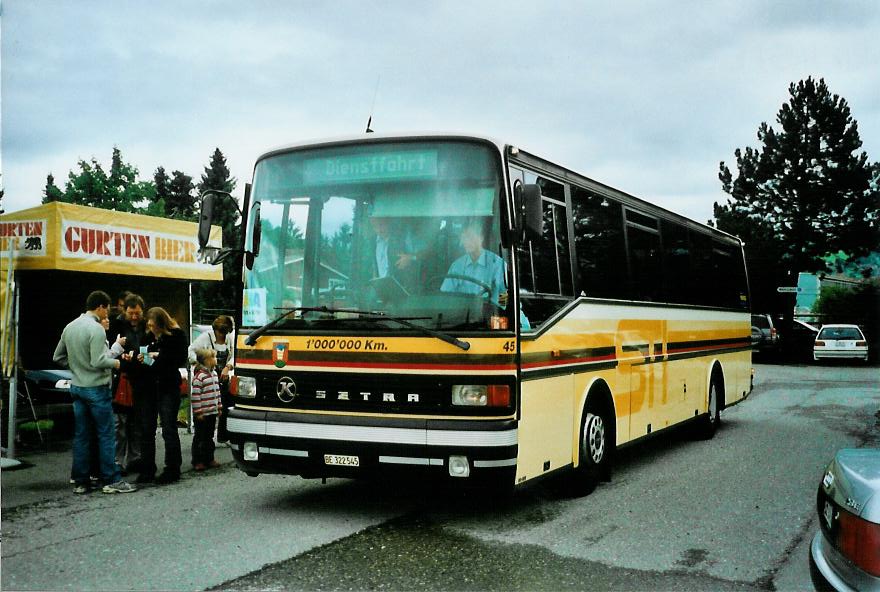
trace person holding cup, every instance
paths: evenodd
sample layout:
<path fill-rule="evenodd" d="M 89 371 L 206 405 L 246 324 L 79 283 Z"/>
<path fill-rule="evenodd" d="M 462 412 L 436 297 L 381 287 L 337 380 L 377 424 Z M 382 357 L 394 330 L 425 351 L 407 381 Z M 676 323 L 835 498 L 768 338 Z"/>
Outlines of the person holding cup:
<path fill-rule="evenodd" d="M 137 480 L 138 484 L 154 481 L 158 484 L 167 484 L 179 480 L 182 461 L 181 447 L 177 425 L 177 418 L 181 400 L 180 384 L 182 380 L 179 369 L 187 366 L 187 339 L 185 333 L 174 319 L 161 307 L 153 307 L 146 312 L 147 343 L 141 347 L 136 359 L 146 366 L 151 377 L 155 395 L 148 398 L 144 416 L 141 453 L 142 471 Z M 157 415 L 161 421 L 162 435 L 165 447 L 164 471 L 156 477 L 155 445 Z"/>

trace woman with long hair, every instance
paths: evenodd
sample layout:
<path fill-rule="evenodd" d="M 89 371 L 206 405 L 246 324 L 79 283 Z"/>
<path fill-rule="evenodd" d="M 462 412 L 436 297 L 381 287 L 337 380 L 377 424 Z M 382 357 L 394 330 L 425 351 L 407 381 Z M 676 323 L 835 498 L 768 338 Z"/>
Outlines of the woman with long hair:
<path fill-rule="evenodd" d="M 177 425 L 177 419 L 181 401 L 181 375 L 179 369 L 187 366 L 187 337 L 176 321 L 162 307 L 152 307 L 146 313 L 146 326 L 149 333 L 147 351 L 137 358 L 149 367 L 156 395 L 148 398 L 143 419 L 142 463 L 143 469 L 137 480 L 138 484 L 154 481 L 158 484 L 172 483 L 180 478 L 182 460 L 181 447 Z M 158 416 L 160 420 L 165 448 L 165 468 L 157 478 L 155 458 L 155 440 Z"/>

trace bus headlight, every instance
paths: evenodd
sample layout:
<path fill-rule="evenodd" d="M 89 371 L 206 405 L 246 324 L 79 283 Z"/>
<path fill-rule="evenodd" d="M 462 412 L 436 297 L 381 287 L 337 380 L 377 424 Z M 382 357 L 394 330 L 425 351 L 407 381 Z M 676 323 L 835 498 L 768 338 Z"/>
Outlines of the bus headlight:
<path fill-rule="evenodd" d="M 510 388 L 506 385 L 452 385 L 452 404 L 459 406 L 478 406 L 505 407 L 510 405 Z"/>
<path fill-rule="evenodd" d="M 240 376 L 233 376 L 231 380 L 230 393 L 245 398 L 256 398 L 256 381 L 254 377 Z"/>

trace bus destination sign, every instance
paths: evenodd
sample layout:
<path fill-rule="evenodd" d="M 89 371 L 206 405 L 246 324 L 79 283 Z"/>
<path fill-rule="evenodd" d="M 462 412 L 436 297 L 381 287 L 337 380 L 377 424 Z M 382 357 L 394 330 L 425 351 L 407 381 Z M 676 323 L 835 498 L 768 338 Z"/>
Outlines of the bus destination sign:
<path fill-rule="evenodd" d="M 306 160 L 304 164 L 303 179 L 306 185 L 316 185 L 359 182 L 359 181 L 404 179 L 408 180 L 436 178 L 438 169 L 437 162 L 437 152 L 432 150 L 422 150 L 350 155 Z"/>

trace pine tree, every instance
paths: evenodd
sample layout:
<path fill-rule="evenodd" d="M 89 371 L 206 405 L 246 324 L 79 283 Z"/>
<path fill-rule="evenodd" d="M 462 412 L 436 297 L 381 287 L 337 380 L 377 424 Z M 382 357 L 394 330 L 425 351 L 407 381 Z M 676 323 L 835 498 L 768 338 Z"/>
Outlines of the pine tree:
<path fill-rule="evenodd" d="M 42 203 L 44 204 L 57 201 L 65 201 L 65 193 L 55 184 L 55 180 L 53 175 L 50 172 L 47 176 Z"/>
<path fill-rule="evenodd" d="M 125 166 L 122 160 L 121 152 L 115 145 L 113 148 L 111 162 L 111 171 L 108 180 L 108 191 L 106 197 L 106 209 L 118 210 L 120 205 L 121 198 L 129 181 L 127 177 L 128 171 L 125 170 Z"/>
<path fill-rule="evenodd" d="M 242 281 L 241 276 L 242 261 L 240 257 L 233 256 L 226 259 L 223 263 L 224 280 L 218 288 L 213 284 L 202 283 L 195 292 L 194 307 L 199 310 L 210 309 L 223 309 L 230 311 L 237 309 L 238 295 Z M 224 248 L 239 248 L 241 241 L 240 229 L 238 225 L 238 199 L 218 195 L 213 212 L 213 223 L 221 226 Z M 226 163 L 226 159 L 218 147 L 212 155 L 209 165 L 205 168 L 197 187 L 200 195 L 209 190 L 216 190 L 231 193 L 235 189 L 236 179 L 232 177 Z M 196 318 L 204 315 L 200 312 Z"/>
<path fill-rule="evenodd" d="M 162 216 L 166 214 L 166 207 L 170 194 L 170 179 L 167 174 L 164 167 L 159 166 L 154 173 L 153 178 L 155 188 L 154 207 L 160 210 Z"/>
<path fill-rule="evenodd" d="M 719 177 L 723 188 L 731 197 L 726 204 L 716 207 L 716 218 L 722 230 L 728 230 L 733 220 L 748 234 L 750 225 L 759 233 L 767 231 L 780 248 L 780 265 L 792 273 L 821 270 L 824 265 L 822 256 L 841 250 L 854 257 L 878 246 L 875 228 L 880 215 L 880 202 L 870 189 L 871 169 L 865 152 L 857 152 L 862 145 L 856 123 L 845 100 L 831 93 L 823 80 L 807 79 L 789 87 L 790 98 L 777 114 L 778 131 L 762 122 L 756 136 L 763 145 L 761 149 L 735 150 L 738 174 L 735 179 L 723 161 L 720 165 Z"/>
<path fill-rule="evenodd" d="M 175 170 L 169 186 L 168 196 L 165 200 L 165 211 L 167 216 L 177 219 L 195 221 L 196 219 L 196 199 L 193 193 L 195 188 L 191 176 L 185 174 L 179 170 Z"/>
<path fill-rule="evenodd" d="M 114 146 L 112 158 L 111 171 L 108 181 L 108 191 L 104 207 L 118 211 L 133 212 L 143 211 L 153 199 L 155 188 L 152 183 L 138 181 L 139 170 L 132 165 L 123 161 L 120 150 Z"/>

